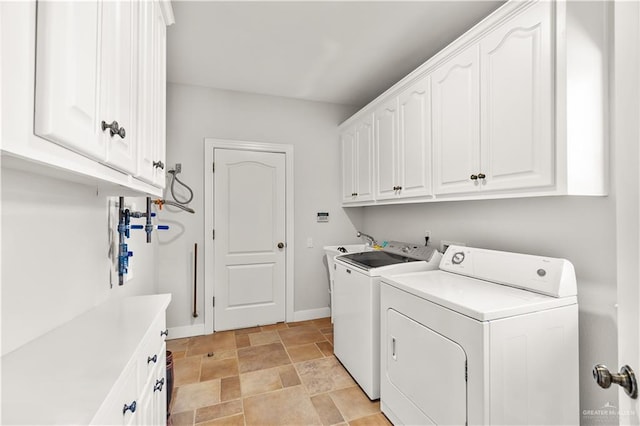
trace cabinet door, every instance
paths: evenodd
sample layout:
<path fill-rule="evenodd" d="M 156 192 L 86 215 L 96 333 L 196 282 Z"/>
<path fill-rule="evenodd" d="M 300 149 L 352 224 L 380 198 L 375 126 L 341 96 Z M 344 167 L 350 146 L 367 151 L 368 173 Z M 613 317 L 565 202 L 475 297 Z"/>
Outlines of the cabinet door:
<path fill-rule="evenodd" d="M 154 162 L 159 163 L 166 164 L 166 27 L 160 6 L 158 2 L 154 2 L 155 26 L 154 31 L 155 73 L 155 86 L 154 90 L 155 96 L 155 109 L 154 113 L 155 119 L 154 123 L 155 135 L 153 140 L 154 152 Z M 165 167 L 154 167 L 154 179 L 153 183 L 161 188 L 165 188 L 165 174 L 167 169 L 165 164 Z"/>
<path fill-rule="evenodd" d="M 100 119 L 108 123 L 117 122 L 120 128 L 125 128 L 124 137 L 117 135 L 112 136 L 109 130 L 104 131 L 102 136 L 107 146 L 107 162 L 114 167 L 127 172 L 135 173 L 137 164 L 135 139 L 136 135 L 135 119 L 136 115 L 137 83 L 135 78 L 137 71 L 137 35 L 134 30 L 137 26 L 137 14 L 138 10 L 133 0 L 107 1 L 103 3 L 102 36 L 102 72 L 101 77 L 102 85 Z"/>
<path fill-rule="evenodd" d="M 399 101 L 399 123 L 398 166 L 398 185 L 402 188 L 398 191 L 401 197 L 422 197 L 432 195 L 431 178 L 432 165 L 431 150 L 431 111 L 430 80 L 428 76 L 411 85 L 400 94 Z"/>
<path fill-rule="evenodd" d="M 478 46 L 474 45 L 456 55 L 437 68 L 431 75 L 433 103 L 434 193 L 439 194 L 469 192 L 478 188 L 478 181 L 469 178 L 479 172 L 479 145 L 480 123 Z"/>
<path fill-rule="evenodd" d="M 373 132 L 372 117 L 368 116 L 357 124 L 355 129 L 356 137 L 356 186 L 356 201 L 368 201 L 373 200 Z"/>
<path fill-rule="evenodd" d="M 102 162 L 106 157 L 105 143 L 101 136 L 100 123 L 98 114 L 100 90 L 99 79 L 101 34 L 102 3 L 94 2 L 38 2 L 37 23 L 37 46 L 34 132 L 39 136 Z"/>
<path fill-rule="evenodd" d="M 500 190 L 550 185 L 554 183 L 553 164 L 554 155 L 553 116 L 554 112 L 553 101 L 552 26 L 551 11 L 554 6 L 551 2 L 540 2 L 491 32 L 481 42 L 481 60 L 482 103 L 481 172 L 487 176 L 482 185 L 483 189 Z"/>
<path fill-rule="evenodd" d="M 398 158 L 398 98 L 394 97 L 393 99 L 380 105 L 374 113 L 374 134 L 376 183 L 375 187 L 376 195 L 376 199 L 385 199 L 397 197 L 398 176 L 397 172 Z"/>
<path fill-rule="evenodd" d="M 354 128 L 350 128 L 341 133 L 341 150 L 342 172 L 342 202 L 345 203 L 354 202 L 356 195 L 356 190 L 355 177 L 356 173 L 355 168 L 356 133 Z"/>
<path fill-rule="evenodd" d="M 138 39 L 140 48 L 139 61 L 138 88 L 138 135 L 137 139 L 138 159 L 137 176 L 141 179 L 150 183 L 154 183 L 155 175 L 154 166 L 155 156 L 154 129 L 156 109 L 154 100 L 156 85 L 157 73 L 155 69 L 155 27 L 156 23 L 154 11 L 155 2 L 145 1 L 139 4 L 140 12 L 139 16 Z"/>
<path fill-rule="evenodd" d="M 166 155 L 165 154 L 166 138 L 165 134 L 166 94 L 166 29 L 160 8 L 157 2 L 148 1 L 139 3 L 140 12 L 138 34 L 138 44 L 140 48 L 138 82 L 138 137 L 136 141 L 137 147 L 137 176 L 141 179 L 160 187 L 165 187 Z"/>

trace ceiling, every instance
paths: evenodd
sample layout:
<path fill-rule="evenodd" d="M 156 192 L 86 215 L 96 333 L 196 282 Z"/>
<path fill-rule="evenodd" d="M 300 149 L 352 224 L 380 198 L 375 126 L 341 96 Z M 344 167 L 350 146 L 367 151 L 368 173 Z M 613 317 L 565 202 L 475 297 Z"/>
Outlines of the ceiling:
<path fill-rule="evenodd" d="M 372 100 L 498 7 L 504 1 L 450 1 L 280 1 L 173 1 L 176 24 L 168 28 L 168 78 L 169 82 L 362 107 Z"/>

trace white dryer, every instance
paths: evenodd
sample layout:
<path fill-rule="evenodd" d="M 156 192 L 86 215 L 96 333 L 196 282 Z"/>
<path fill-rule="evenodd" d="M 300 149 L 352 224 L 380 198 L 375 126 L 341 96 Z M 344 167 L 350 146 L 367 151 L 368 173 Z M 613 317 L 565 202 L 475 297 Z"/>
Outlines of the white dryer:
<path fill-rule="evenodd" d="M 562 425 L 579 423 L 578 352 L 578 311 L 575 274 L 572 264 L 566 260 L 464 247 L 450 246 L 442 258 L 440 270 L 381 276 L 381 409 L 394 424 L 483 425 Z"/>

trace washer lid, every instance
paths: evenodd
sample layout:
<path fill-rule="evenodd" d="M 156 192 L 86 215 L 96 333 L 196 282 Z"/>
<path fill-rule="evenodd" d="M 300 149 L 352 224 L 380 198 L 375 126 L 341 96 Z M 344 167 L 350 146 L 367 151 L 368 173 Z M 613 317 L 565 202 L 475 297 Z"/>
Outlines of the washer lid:
<path fill-rule="evenodd" d="M 440 270 L 409 273 L 386 276 L 382 276 L 382 282 L 393 286 L 432 302 L 480 321 L 489 321 L 578 303 L 577 298 L 573 296 L 563 297 L 553 297 L 503 285 L 463 276 Z"/>

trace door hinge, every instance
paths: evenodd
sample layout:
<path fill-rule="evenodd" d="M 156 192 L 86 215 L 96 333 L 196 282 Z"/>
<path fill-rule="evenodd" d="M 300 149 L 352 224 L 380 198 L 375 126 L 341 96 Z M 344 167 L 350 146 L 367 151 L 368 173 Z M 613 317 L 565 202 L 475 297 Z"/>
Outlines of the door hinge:
<path fill-rule="evenodd" d="M 212 239 L 215 240 L 215 229 L 213 229 L 212 232 Z"/>
<path fill-rule="evenodd" d="M 215 173 L 215 162 L 212 162 L 212 172 Z"/>
<path fill-rule="evenodd" d="M 469 381 L 468 380 L 468 363 L 466 359 L 465 361 L 465 382 Z"/>
<path fill-rule="evenodd" d="M 215 307 L 215 296 L 211 299 L 213 299 L 213 307 Z"/>

